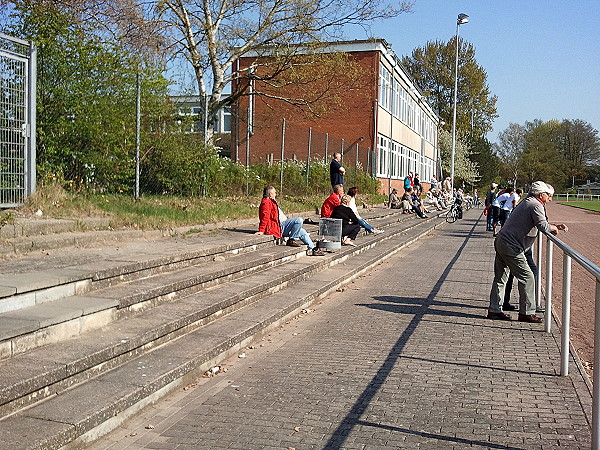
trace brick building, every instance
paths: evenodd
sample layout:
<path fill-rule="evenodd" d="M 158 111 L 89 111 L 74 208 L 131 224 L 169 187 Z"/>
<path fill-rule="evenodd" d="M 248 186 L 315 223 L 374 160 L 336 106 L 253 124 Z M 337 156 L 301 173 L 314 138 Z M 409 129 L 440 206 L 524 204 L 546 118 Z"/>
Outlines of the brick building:
<path fill-rule="evenodd" d="M 419 173 L 421 181 L 428 182 L 433 175 L 438 175 L 439 157 L 437 134 L 439 119 L 416 84 L 406 72 L 387 42 L 381 39 L 337 42 L 329 44 L 324 52 L 328 54 L 344 53 L 360 68 L 361 80 L 342 93 L 340 105 L 328 108 L 325 114 L 318 118 L 303 113 L 299 108 L 277 99 L 278 95 L 256 95 L 240 98 L 233 109 L 231 157 L 244 164 L 248 153 L 250 164 L 271 163 L 292 159 L 303 161 L 324 158 L 329 161 L 334 151 L 343 153 L 343 164 L 346 168 L 358 166 L 380 179 L 383 193 L 388 193 L 392 187 L 400 188 L 409 170 Z M 235 66 L 239 73 L 249 73 L 258 56 L 249 54 L 237 61 Z M 240 78 L 238 82 L 250 84 L 249 91 L 263 91 L 262 81 L 251 75 Z"/>

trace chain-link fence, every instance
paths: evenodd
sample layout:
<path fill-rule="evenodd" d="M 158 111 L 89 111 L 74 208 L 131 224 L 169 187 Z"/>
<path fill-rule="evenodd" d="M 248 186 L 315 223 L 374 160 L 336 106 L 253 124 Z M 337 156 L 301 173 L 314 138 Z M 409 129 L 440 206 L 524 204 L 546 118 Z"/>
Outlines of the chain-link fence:
<path fill-rule="evenodd" d="M 280 128 L 274 131 L 279 138 L 270 148 L 277 147 L 278 151 L 270 151 L 250 140 L 248 165 L 245 160 L 245 142 L 243 152 L 236 152 L 234 138 L 231 134 L 216 135 L 217 148 L 204 144 L 204 134 L 177 130 L 167 133 L 156 133 L 146 136 L 146 150 L 142 149 L 139 178 L 141 194 L 166 194 L 194 196 L 259 195 L 265 185 L 274 185 L 283 193 L 289 195 L 322 194 L 330 192 L 329 165 L 334 153 L 338 152 L 343 154 L 342 163 L 346 169 L 345 184 L 358 186 L 364 191 L 377 191 L 378 182 L 374 177 L 375 155 L 367 145 L 361 145 L 362 141 L 346 142 L 327 133 L 318 132 L 309 127 L 299 126 L 282 121 Z M 235 154 L 241 157 L 235 162 Z"/>

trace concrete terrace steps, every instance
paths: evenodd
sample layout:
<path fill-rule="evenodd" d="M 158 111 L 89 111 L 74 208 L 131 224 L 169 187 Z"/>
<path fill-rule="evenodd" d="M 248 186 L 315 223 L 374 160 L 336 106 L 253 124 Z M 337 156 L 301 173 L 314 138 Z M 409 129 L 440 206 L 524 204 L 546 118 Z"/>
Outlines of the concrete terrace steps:
<path fill-rule="evenodd" d="M 111 243 L 154 240 L 176 236 L 181 236 L 191 232 L 198 232 L 253 225 L 257 222 L 255 218 L 172 228 L 163 230 L 143 230 L 131 228 L 110 229 L 110 220 L 106 218 L 82 218 L 80 219 L 19 219 L 0 228 L 0 260 L 18 258 L 33 253 L 72 247 L 86 247 Z"/>
<path fill-rule="evenodd" d="M 192 239 L 185 243 L 185 252 L 181 252 L 181 243 L 162 243 L 162 256 L 153 253 L 154 259 L 141 259 L 149 253 L 138 245 L 135 249 L 136 256 L 132 258 L 111 255 L 103 261 L 96 261 L 88 266 L 75 260 L 75 266 L 52 268 L 49 272 L 37 271 L 33 282 L 31 273 L 12 274 L 7 276 L 14 284 L 0 302 L 0 342 L 0 359 L 5 359 L 43 345 L 65 340 L 102 326 L 134 312 L 150 308 L 163 301 L 170 301 L 179 296 L 186 295 L 208 286 L 241 277 L 245 274 L 285 262 L 303 255 L 303 251 L 291 248 L 274 249 L 271 237 L 246 234 L 242 239 L 233 232 L 221 233 L 220 239 L 212 238 L 209 243 Z M 379 217 L 377 226 L 388 226 L 411 218 L 384 211 Z M 233 258 L 239 252 L 258 251 L 259 255 L 244 255 Z M 0 284 L 8 284 L 6 279 L 0 276 Z M 63 269 L 58 275 L 56 269 Z M 237 243 L 227 243 L 237 239 Z M 91 265 L 96 270 L 90 272 Z"/>
<path fill-rule="evenodd" d="M 99 255 L 84 254 L 61 261 L 50 261 L 50 269 L 35 270 L 33 274 L 24 260 L 24 267 L 16 268 L 17 273 L 0 275 L 0 311 L 0 359 L 5 359 L 40 346 L 71 338 L 92 329 L 103 326 L 128 314 L 154 306 L 158 302 L 185 295 L 213 284 L 237 278 L 249 272 L 282 263 L 304 253 L 292 248 L 274 249 L 272 237 L 257 236 L 248 232 L 222 231 L 217 235 L 209 238 L 198 236 L 181 240 L 161 241 L 159 245 L 138 244 Z M 380 227 L 410 218 L 384 209 L 376 215 Z M 238 253 L 250 252 L 262 253 L 233 257 Z M 90 256 L 95 257 L 94 262 L 86 261 Z"/>
<path fill-rule="evenodd" d="M 162 302 L 171 301 L 179 297 L 188 295 L 209 286 L 227 282 L 257 271 L 283 263 L 299 255 L 298 249 L 287 247 L 283 249 L 271 246 L 266 248 L 240 254 L 238 256 L 222 257 L 220 261 L 213 261 L 209 264 L 201 263 L 169 272 L 164 272 L 92 291 L 86 294 L 67 297 L 18 310 L 0 314 L 0 357 L 10 357 L 43 345 L 68 339 L 120 319 L 153 307 Z"/>
<path fill-rule="evenodd" d="M 405 221 L 384 234 L 366 239 L 356 248 L 348 248 L 324 258 L 308 258 L 292 259 L 286 264 L 270 269 L 267 276 L 263 273 L 252 274 L 239 280 L 178 299 L 174 302 L 164 303 L 127 319 L 113 322 L 102 329 L 83 334 L 76 339 L 39 348 L 0 363 L 2 378 L 1 396 L 4 414 L 14 411 L 40 398 L 51 396 L 47 401 L 20 412 L 0 423 L 0 448 L 20 448 L 7 444 L 17 437 L 24 423 L 43 425 L 53 438 L 44 433 L 37 438 L 21 438 L 20 442 L 28 442 L 27 447 L 54 448 L 68 442 L 85 433 L 90 433 L 105 420 L 115 415 L 124 416 L 163 392 L 181 384 L 185 378 L 197 376 L 211 364 L 233 352 L 247 341 L 284 318 L 294 314 L 303 306 L 401 247 L 433 227 L 428 221 Z M 71 396 L 83 403 L 85 395 L 73 393 L 80 389 L 104 388 L 110 384 L 101 384 L 106 380 L 119 379 L 119 372 L 106 370 L 122 365 L 124 373 L 134 370 L 136 357 L 162 344 L 163 348 L 152 353 L 152 366 L 160 367 L 160 350 L 175 355 L 188 352 L 180 361 L 171 361 L 155 375 L 133 382 L 120 379 L 119 388 L 109 389 L 106 399 L 119 392 L 119 398 L 111 400 L 106 407 L 87 405 L 93 409 L 84 414 L 85 418 L 41 418 L 40 413 L 50 403 Z M 49 406 L 53 414 L 62 411 L 69 414 L 83 405 Z M 63 393 L 66 388 L 95 376 L 94 380 Z M 177 345 L 184 340 L 195 340 L 193 347 Z M 295 293 L 267 295 L 282 289 Z M 309 276 L 310 282 L 301 282 Z M 214 320 L 225 315 L 224 319 Z"/>

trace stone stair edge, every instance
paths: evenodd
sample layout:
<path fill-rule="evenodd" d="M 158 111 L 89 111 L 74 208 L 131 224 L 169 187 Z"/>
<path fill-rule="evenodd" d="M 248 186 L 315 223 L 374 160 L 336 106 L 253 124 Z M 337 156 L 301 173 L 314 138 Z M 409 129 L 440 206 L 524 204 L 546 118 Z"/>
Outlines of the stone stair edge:
<path fill-rule="evenodd" d="M 238 299 L 232 298 L 226 299 L 216 306 L 213 305 L 206 307 L 204 312 L 200 311 L 196 311 L 185 318 L 178 318 L 170 324 L 164 325 L 162 331 L 153 332 L 152 335 L 164 335 L 168 333 L 172 333 L 179 329 L 187 327 L 191 324 L 199 321 L 211 314 L 217 313 L 219 308 L 223 311 L 231 305 L 234 300 L 240 303 L 244 302 L 246 297 L 261 295 L 261 293 L 251 289 L 234 296 Z M 277 285 L 281 285 L 288 282 L 287 275 L 284 276 L 265 284 L 261 284 L 260 291 L 264 294 Z M 322 264 L 310 264 L 307 269 L 303 269 L 296 274 L 297 283 L 309 277 L 303 272 L 309 272 L 313 273 L 320 269 L 311 266 L 326 265 L 324 261 Z M 120 345 L 121 349 L 120 351 L 125 353 L 134 351 L 135 347 L 139 348 L 149 343 L 142 341 L 138 342 L 130 341 L 126 344 Z M 340 254 L 337 259 L 345 259 L 349 257 L 341 254 Z M 362 250 L 347 249 L 352 253 L 361 251 Z M 376 244 L 369 244 L 366 248 L 367 250 Z M 94 364 L 98 362 L 90 360 L 89 362 Z M 116 352 L 108 352 L 109 355 L 115 353 Z M 327 264 L 328 268 L 332 263 Z M 107 354 L 105 350 L 102 354 Z M 409 227 L 414 228 L 415 226 Z M 400 232 L 405 233 L 405 231 Z M 46 377 L 41 378 L 46 379 Z"/>
<path fill-rule="evenodd" d="M 199 377 L 214 364 L 242 348 L 250 342 L 289 319 L 299 314 L 301 310 L 320 298 L 324 297 L 343 284 L 367 270 L 382 259 L 378 256 L 370 256 L 360 267 L 335 266 L 341 271 L 346 272 L 333 280 L 325 280 L 316 290 L 312 285 L 310 293 L 297 300 L 295 295 L 278 296 L 289 300 L 284 308 L 278 300 L 278 306 L 269 317 L 257 323 L 241 320 L 241 330 L 234 336 L 228 335 L 219 345 L 213 345 L 201 354 L 185 361 L 176 369 L 169 367 L 162 381 L 150 380 L 146 385 L 136 388 L 140 395 L 132 394 L 127 400 L 119 399 L 106 408 L 111 411 L 109 417 L 121 415 L 121 420 L 125 419 L 129 408 L 140 409 L 136 405 L 141 402 L 148 389 L 147 386 L 154 384 L 154 389 L 163 389 L 165 393 L 182 385 L 181 381 L 188 377 Z M 98 414 L 94 405 L 92 416 L 98 417 L 87 417 L 76 423 L 71 423 L 68 429 L 73 428 L 80 434 L 84 426 L 90 428 L 84 432 L 93 435 L 93 429 L 101 423 L 107 409 L 103 407 Z M 53 448 L 66 444 L 73 438 L 74 433 L 62 431 L 45 440 L 38 441 L 39 448 L 44 448 L 48 445 Z M 158 347 L 154 352 L 164 349 L 169 345 L 183 347 L 180 342 L 191 339 L 190 335 L 196 333 L 203 335 L 209 334 L 211 324 Z M 408 242 L 397 244 L 397 251 L 440 225 L 437 223 L 426 227 L 415 234 Z M 35 406 L 21 413 L 17 413 L 9 419 L 20 420 L 26 418 L 41 419 L 42 417 L 34 412 Z M 245 315 L 246 307 L 222 318 L 226 322 L 240 322 L 236 315 Z M 61 401 L 69 396 L 62 394 L 46 401 Z M 192 352 L 196 353 L 197 347 L 187 346 L 193 348 Z M 135 365 L 137 358 L 128 363 Z M 115 377 L 116 372 L 112 371 L 110 376 Z M 51 409 L 61 409 L 51 405 Z M 71 396 L 80 397 L 74 392 Z M 43 418 L 43 422 L 48 420 L 47 416 Z M 84 443 L 85 438 L 79 438 Z M 171 384 L 171 389 L 166 388 Z"/>

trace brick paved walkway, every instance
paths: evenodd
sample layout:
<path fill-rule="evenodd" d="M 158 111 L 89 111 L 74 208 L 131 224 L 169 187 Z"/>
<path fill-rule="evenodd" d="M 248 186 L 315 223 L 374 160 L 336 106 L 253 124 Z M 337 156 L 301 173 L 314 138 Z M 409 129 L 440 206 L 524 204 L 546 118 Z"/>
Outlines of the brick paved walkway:
<path fill-rule="evenodd" d="M 412 448 L 441 449 L 485 448 L 505 449 L 590 448 L 589 410 L 590 395 L 574 364 L 570 378 L 559 377 L 558 336 L 543 333 L 541 325 L 496 322 L 485 319 L 493 258 L 492 237 L 472 213 L 466 219 L 445 227 L 407 249 L 317 305 L 311 311 L 245 351 L 246 357 L 226 361 L 227 372 L 201 382 L 157 404 L 94 445 L 94 449 L 178 448 L 300 449 L 319 448 Z"/>

